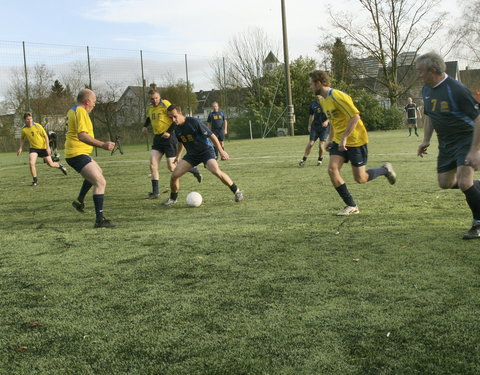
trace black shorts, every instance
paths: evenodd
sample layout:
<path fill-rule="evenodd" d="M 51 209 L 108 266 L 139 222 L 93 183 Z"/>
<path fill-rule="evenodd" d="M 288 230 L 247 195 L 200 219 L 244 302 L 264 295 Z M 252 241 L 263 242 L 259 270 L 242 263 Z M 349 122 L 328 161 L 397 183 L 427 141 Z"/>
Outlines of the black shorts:
<path fill-rule="evenodd" d="M 411 119 L 407 119 L 407 124 L 410 125 L 416 125 L 417 123 L 417 119 L 413 118 Z"/>
<path fill-rule="evenodd" d="M 211 130 L 213 134 L 217 137 L 219 141 L 224 141 L 224 129 L 222 128 L 220 129 L 213 129 Z"/>
<path fill-rule="evenodd" d="M 37 153 L 39 157 L 40 157 L 44 158 L 49 156 L 46 149 L 40 149 L 30 148 L 29 151 L 29 153 Z"/>
<path fill-rule="evenodd" d="M 170 138 L 166 139 L 162 138 L 161 135 L 156 134 L 154 137 L 152 148 L 152 150 L 155 150 L 161 153 L 166 155 L 167 158 L 173 158 L 177 156 L 177 140 L 173 134 L 172 134 Z"/>
<path fill-rule="evenodd" d="M 468 153 L 471 147 L 472 137 L 467 137 L 456 142 L 446 145 L 442 142 L 439 142 L 439 154 L 437 160 L 437 172 L 442 173 L 450 171 L 455 169 L 459 166 L 465 165 L 465 160 Z"/>
<path fill-rule="evenodd" d="M 200 154 L 190 154 L 188 153 L 182 158 L 194 167 L 201 163 L 207 164 L 206 163 L 211 159 L 216 159 L 216 156 L 213 148 L 210 149 L 205 151 Z"/>
<path fill-rule="evenodd" d="M 312 126 L 309 137 L 310 141 L 314 141 L 314 142 L 318 139 L 323 142 L 328 138 L 329 133 L 330 129 L 330 125 L 326 126 L 328 127 L 319 126 L 321 127 L 316 126 Z"/>
<path fill-rule="evenodd" d="M 339 155 L 344 157 L 346 163 L 351 162 L 352 167 L 359 167 L 367 165 L 368 155 L 368 150 L 367 143 L 361 146 L 355 147 L 347 146 L 347 151 L 340 151 L 338 148 L 338 143 L 332 142 L 330 151 L 330 155 Z"/>
<path fill-rule="evenodd" d="M 86 165 L 92 161 L 91 157 L 88 155 L 79 155 L 74 157 L 65 159 L 69 166 L 70 166 L 79 173 L 80 173 L 84 166 Z"/>

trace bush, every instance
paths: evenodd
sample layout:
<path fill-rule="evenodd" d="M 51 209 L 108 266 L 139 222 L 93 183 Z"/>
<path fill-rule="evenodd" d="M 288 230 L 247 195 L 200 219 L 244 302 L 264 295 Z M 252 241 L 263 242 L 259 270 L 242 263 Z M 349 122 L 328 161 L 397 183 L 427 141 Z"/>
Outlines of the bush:
<path fill-rule="evenodd" d="M 383 110 L 384 114 L 383 126 L 381 130 L 389 130 L 398 129 L 402 127 L 404 122 L 403 117 L 403 112 L 399 109 L 396 107 L 391 107 Z"/>

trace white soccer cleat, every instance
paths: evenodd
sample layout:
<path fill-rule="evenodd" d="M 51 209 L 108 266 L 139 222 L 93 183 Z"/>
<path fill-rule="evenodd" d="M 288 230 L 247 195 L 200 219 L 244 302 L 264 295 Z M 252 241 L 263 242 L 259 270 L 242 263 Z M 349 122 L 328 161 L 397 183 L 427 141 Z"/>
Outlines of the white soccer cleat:
<path fill-rule="evenodd" d="M 386 177 L 391 185 L 395 184 L 397 177 L 396 173 L 393 169 L 393 167 L 391 163 L 389 162 L 387 162 L 382 166 L 386 168 L 388 172 L 386 175 Z"/>
<path fill-rule="evenodd" d="M 359 214 L 359 210 L 357 206 L 345 206 L 345 208 L 340 212 L 335 215 L 338 216 L 347 216 L 355 214 Z"/>
<path fill-rule="evenodd" d="M 177 203 L 177 200 L 176 200 L 169 198 L 163 202 L 162 205 L 167 206 L 169 206 Z"/>

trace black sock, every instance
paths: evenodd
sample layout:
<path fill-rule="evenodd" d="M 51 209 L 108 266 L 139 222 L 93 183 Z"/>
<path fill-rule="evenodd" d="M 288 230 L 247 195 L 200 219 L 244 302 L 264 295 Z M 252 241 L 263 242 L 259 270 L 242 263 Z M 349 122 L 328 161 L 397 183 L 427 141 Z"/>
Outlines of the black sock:
<path fill-rule="evenodd" d="M 102 220 L 104 218 L 103 213 L 104 194 L 94 194 L 93 197 L 94 204 L 95 208 L 96 216 L 96 221 L 98 222 Z"/>
<path fill-rule="evenodd" d="M 318 157 L 318 161 L 323 161 L 323 157 Z"/>
<path fill-rule="evenodd" d="M 473 218 L 475 220 L 480 220 L 480 190 L 478 190 L 475 186 L 471 186 L 470 188 L 464 191 L 463 192 L 466 198 L 468 204 L 472 212 Z"/>
<path fill-rule="evenodd" d="M 38 183 L 38 177 L 33 177 L 33 181 L 34 183 Z"/>
<path fill-rule="evenodd" d="M 171 192 L 170 195 L 170 199 L 174 200 L 175 201 L 177 200 L 178 196 L 178 192 L 174 193 L 175 192 Z"/>
<path fill-rule="evenodd" d="M 238 189 L 237 185 L 234 183 L 229 187 L 232 192 L 235 193 L 236 193 L 236 192 Z"/>
<path fill-rule="evenodd" d="M 304 163 L 307 159 L 307 158 L 305 155 L 302 159 L 303 162 L 304 160 Z"/>
<path fill-rule="evenodd" d="M 336 189 L 338 193 L 343 200 L 346 205 L 349 206 L 354 207 L 357 205 L 356 204 L 347 188 L 345 183 L 337 187 L 336 188 Z"/>
<path fill-rule="evenodd" d="M 385 176 L 388 172 L 387 168 L 383 166 L 382 167 L 369 169 L 365 172 L 367 172 L 369 176 L 368 181 L 370 181 L 380 176 Z"/>
<path fill-rule="evenodd" d="M 92 186 L 92 185 L 88 180 L 84 180 L 78 196 L 77 199 L 80 203 L 83 203 L 86 195 Z"/>
<path fill-rule="evenodd" d="M 153 194 L 157 194 L 158 196 L 159 192 L 159 180 L 151 180 L 152 184 L 152 192 Z"/>

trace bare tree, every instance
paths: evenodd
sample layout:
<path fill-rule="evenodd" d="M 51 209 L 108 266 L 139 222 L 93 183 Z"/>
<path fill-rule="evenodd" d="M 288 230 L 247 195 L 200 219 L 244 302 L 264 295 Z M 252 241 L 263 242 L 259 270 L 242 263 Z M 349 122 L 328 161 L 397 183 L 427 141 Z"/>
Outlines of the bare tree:
<path fill-rule="evenodd" d="M 414 83 L 411 76 L 414 72 L 414 59 L 421 49 L 439 30 L 443 25 L 442 19 L 446 14 L 432 15 L 441 0 L 358 0 L 363 12 L 368 17 L 362 17 L 357 13 L 334 13 L 330 11 L 331 19 L 335 29 L 340 31 L 345 37 L 348 43 L 352 45 L 363 56 L 373 57 L 379 64 L 381 74 L 374 77 L 386 93 L 391 105 L 395 105 L 398 98 L 405 94 Z M 404 61 L 400 59 L 402 53 L 411 53 L 413 58 Z M 400 70 L 401 65 L 406 68 Z"/>
<path fill-rule="evenodd" d="M 248 30 L 233 37 L 229 44 L 229 53 L 227 54 L 229 67 L 229 77 L 228 82 L 236 87 L 247 87 L 256 91 L 259 78 L 264 77 L 264 61 L 270 51 L 277 55 L 278 48 L 275 48 L 273 44 L 269 39 L 266 33 L 261 29 L 258 28 L 248 29 Z"/>
<path fill-rule="evenodd" d="M 455 47 L 454 48 L 460 58 L 468 62 L 469 65 L 478 65 L 480 62 L 480 15 L 478 11 L 480 4 L 480 0 L 465 0 L 463 4 L 462 16 L 459 24 L 457 23 L 453 26 L 450 32 L 450 35 L 454 36 Z"/>

